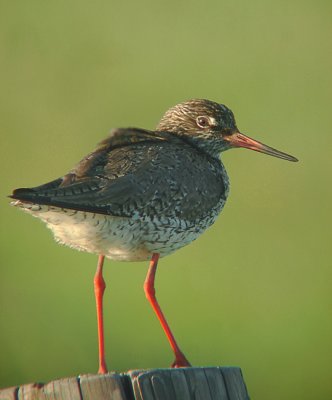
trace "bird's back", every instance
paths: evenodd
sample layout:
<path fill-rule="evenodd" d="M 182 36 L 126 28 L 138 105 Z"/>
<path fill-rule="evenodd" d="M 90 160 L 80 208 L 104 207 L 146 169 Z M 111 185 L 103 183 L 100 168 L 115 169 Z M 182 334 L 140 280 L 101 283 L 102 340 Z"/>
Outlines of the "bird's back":
<path fill-rule="evenodd" d="M 116 247 L 131 247 L 145 255 L 132 258 L 148 258 L 151 252 L 158 252 L 165 255 L 190 242 L 212 224 L 224 205 L 228 191 L 228 179 L 224 168 L 219 159 L 214 158 L 173 135 L 169 133 L 131 129 L 114 131 L 112 135 L 101 143 L 98 148 L 87 156 L 64 177 L 32 189 L 17 189 L 11 196 L 19 201 L 13 204 L 20 206 L 45 221 L 54 232 L 57 239 L 66 244 L 89 251 L 100 253 L 115 242 L 119 242 Z M 82 244 L 83 231 L 90 239 Z M 132 248 L 125 253 L 135 253 Z M 95 223 L 97 229 L 91 229 Z M 73 226 L 77 228 L 75 235 Z M 111 254 L 110 258 L 118 258 Z M 93 241 L 99 243 L 92 245 Z"/>

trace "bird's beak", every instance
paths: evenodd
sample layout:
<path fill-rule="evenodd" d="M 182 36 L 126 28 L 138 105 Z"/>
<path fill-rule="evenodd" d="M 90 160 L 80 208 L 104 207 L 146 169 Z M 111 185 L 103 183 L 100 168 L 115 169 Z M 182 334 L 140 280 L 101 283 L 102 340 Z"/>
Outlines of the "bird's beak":
<path fill-rule="evenodd" d="M 247 136 L 239 132 L 235 132 L 232 134 L 224 137 L 224 140 L 228 141 L 231 147 L 238 147 L 247 148 L 256 151 L 260 152 L 276 157 L 290 161 L 294 162 L 298 162 L 298 159 L 290 155 L 275 149 L 266 145 Z"/>

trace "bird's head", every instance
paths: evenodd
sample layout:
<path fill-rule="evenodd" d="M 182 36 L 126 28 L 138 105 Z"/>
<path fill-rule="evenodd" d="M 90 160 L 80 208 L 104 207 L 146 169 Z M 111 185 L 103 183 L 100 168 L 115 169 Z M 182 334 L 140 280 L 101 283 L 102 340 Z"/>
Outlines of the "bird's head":
<path fill-rule="evenodd" d="M 157 127 L 157 131 L 165 131 L 172 132 L 215 157 L 221 152 L 231 148 L 242 147 L 257 151 L 287 160 L 292 161 L 298 161 L 295 157 L 274 149 L 239 132 L 232 111 L 224 105 L 204 99 L 194 99 L 176 105 L 168 110 L 161 119 Z"/>

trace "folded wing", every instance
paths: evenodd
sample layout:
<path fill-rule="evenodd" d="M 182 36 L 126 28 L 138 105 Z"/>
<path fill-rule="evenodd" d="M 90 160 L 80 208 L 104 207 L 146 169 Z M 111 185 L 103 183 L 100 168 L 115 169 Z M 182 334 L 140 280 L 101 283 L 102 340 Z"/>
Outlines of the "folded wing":
<path fill-rule="evenodd" d="M 91 153 L 81 160 L 79 164 L 63 177 L 37 187 L 16 189 L 10 197 L 26 202 L 49 205 L 76 210 L 124 217 L 161 215 L 166 218 L 175 214 L 183 218 L 191 219 L 193 215 L 197 215 L 197 206 L 203 212 L 211 209 L 225 193 L 225 188 L 221 177 L 213 171 L 213 166 L 207 159 L 204 174 L 205 178 L 201 182 L 202 163 L 195 162 L 197 157 L 203 157 L 200 153 L 181 140 L 166 132 L 152 132 L 133 128 L 131 129 L 117 129 Z M 210 168 L 210 174 L 205 172 Z"/>

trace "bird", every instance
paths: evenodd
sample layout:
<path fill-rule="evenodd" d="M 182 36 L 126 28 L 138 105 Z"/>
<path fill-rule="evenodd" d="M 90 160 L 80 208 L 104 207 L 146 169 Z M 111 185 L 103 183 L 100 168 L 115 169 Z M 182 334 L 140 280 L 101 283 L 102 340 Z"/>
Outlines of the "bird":
<path fill-rule="evenodd" d="M 106 285 L 103 276 L 104 257 L 117 261 L 150 261 L 144 285 L 144 291 L 166 335 L 175 358 L 171 366 L 176 368 L 192 366 L 178 345 L 156 298 L 155 277 L 159 259 L 166 256 L 191 243 L 213 224 L 224 207 L 229 191 L 229 178 L 220 157 L 221 152 L 234 148 L 246 148 L 296 163 L 297 158 L 268 146 L 241 133 L 237 127 L 233 112 L 225 105 L 205 99 L 192 99 L 178 104 L 166 111 L 154 130 L 135 128 L 123 128 L 113 129 L 107 138 L 100 142 L 98 146 L 65 175 L 40 186 L 17 189 L 9 196 L 12 200 L 11 204 L 42 220 L 53 232 L 56 241 L 74 249 L 98 254 L 97 268 L 94 278 L 94 287 L 97 315 L 99 366 L 98 372 L 102 374 L 108 372 L 105 357 L 103 309 L 103 296 Z"/>

